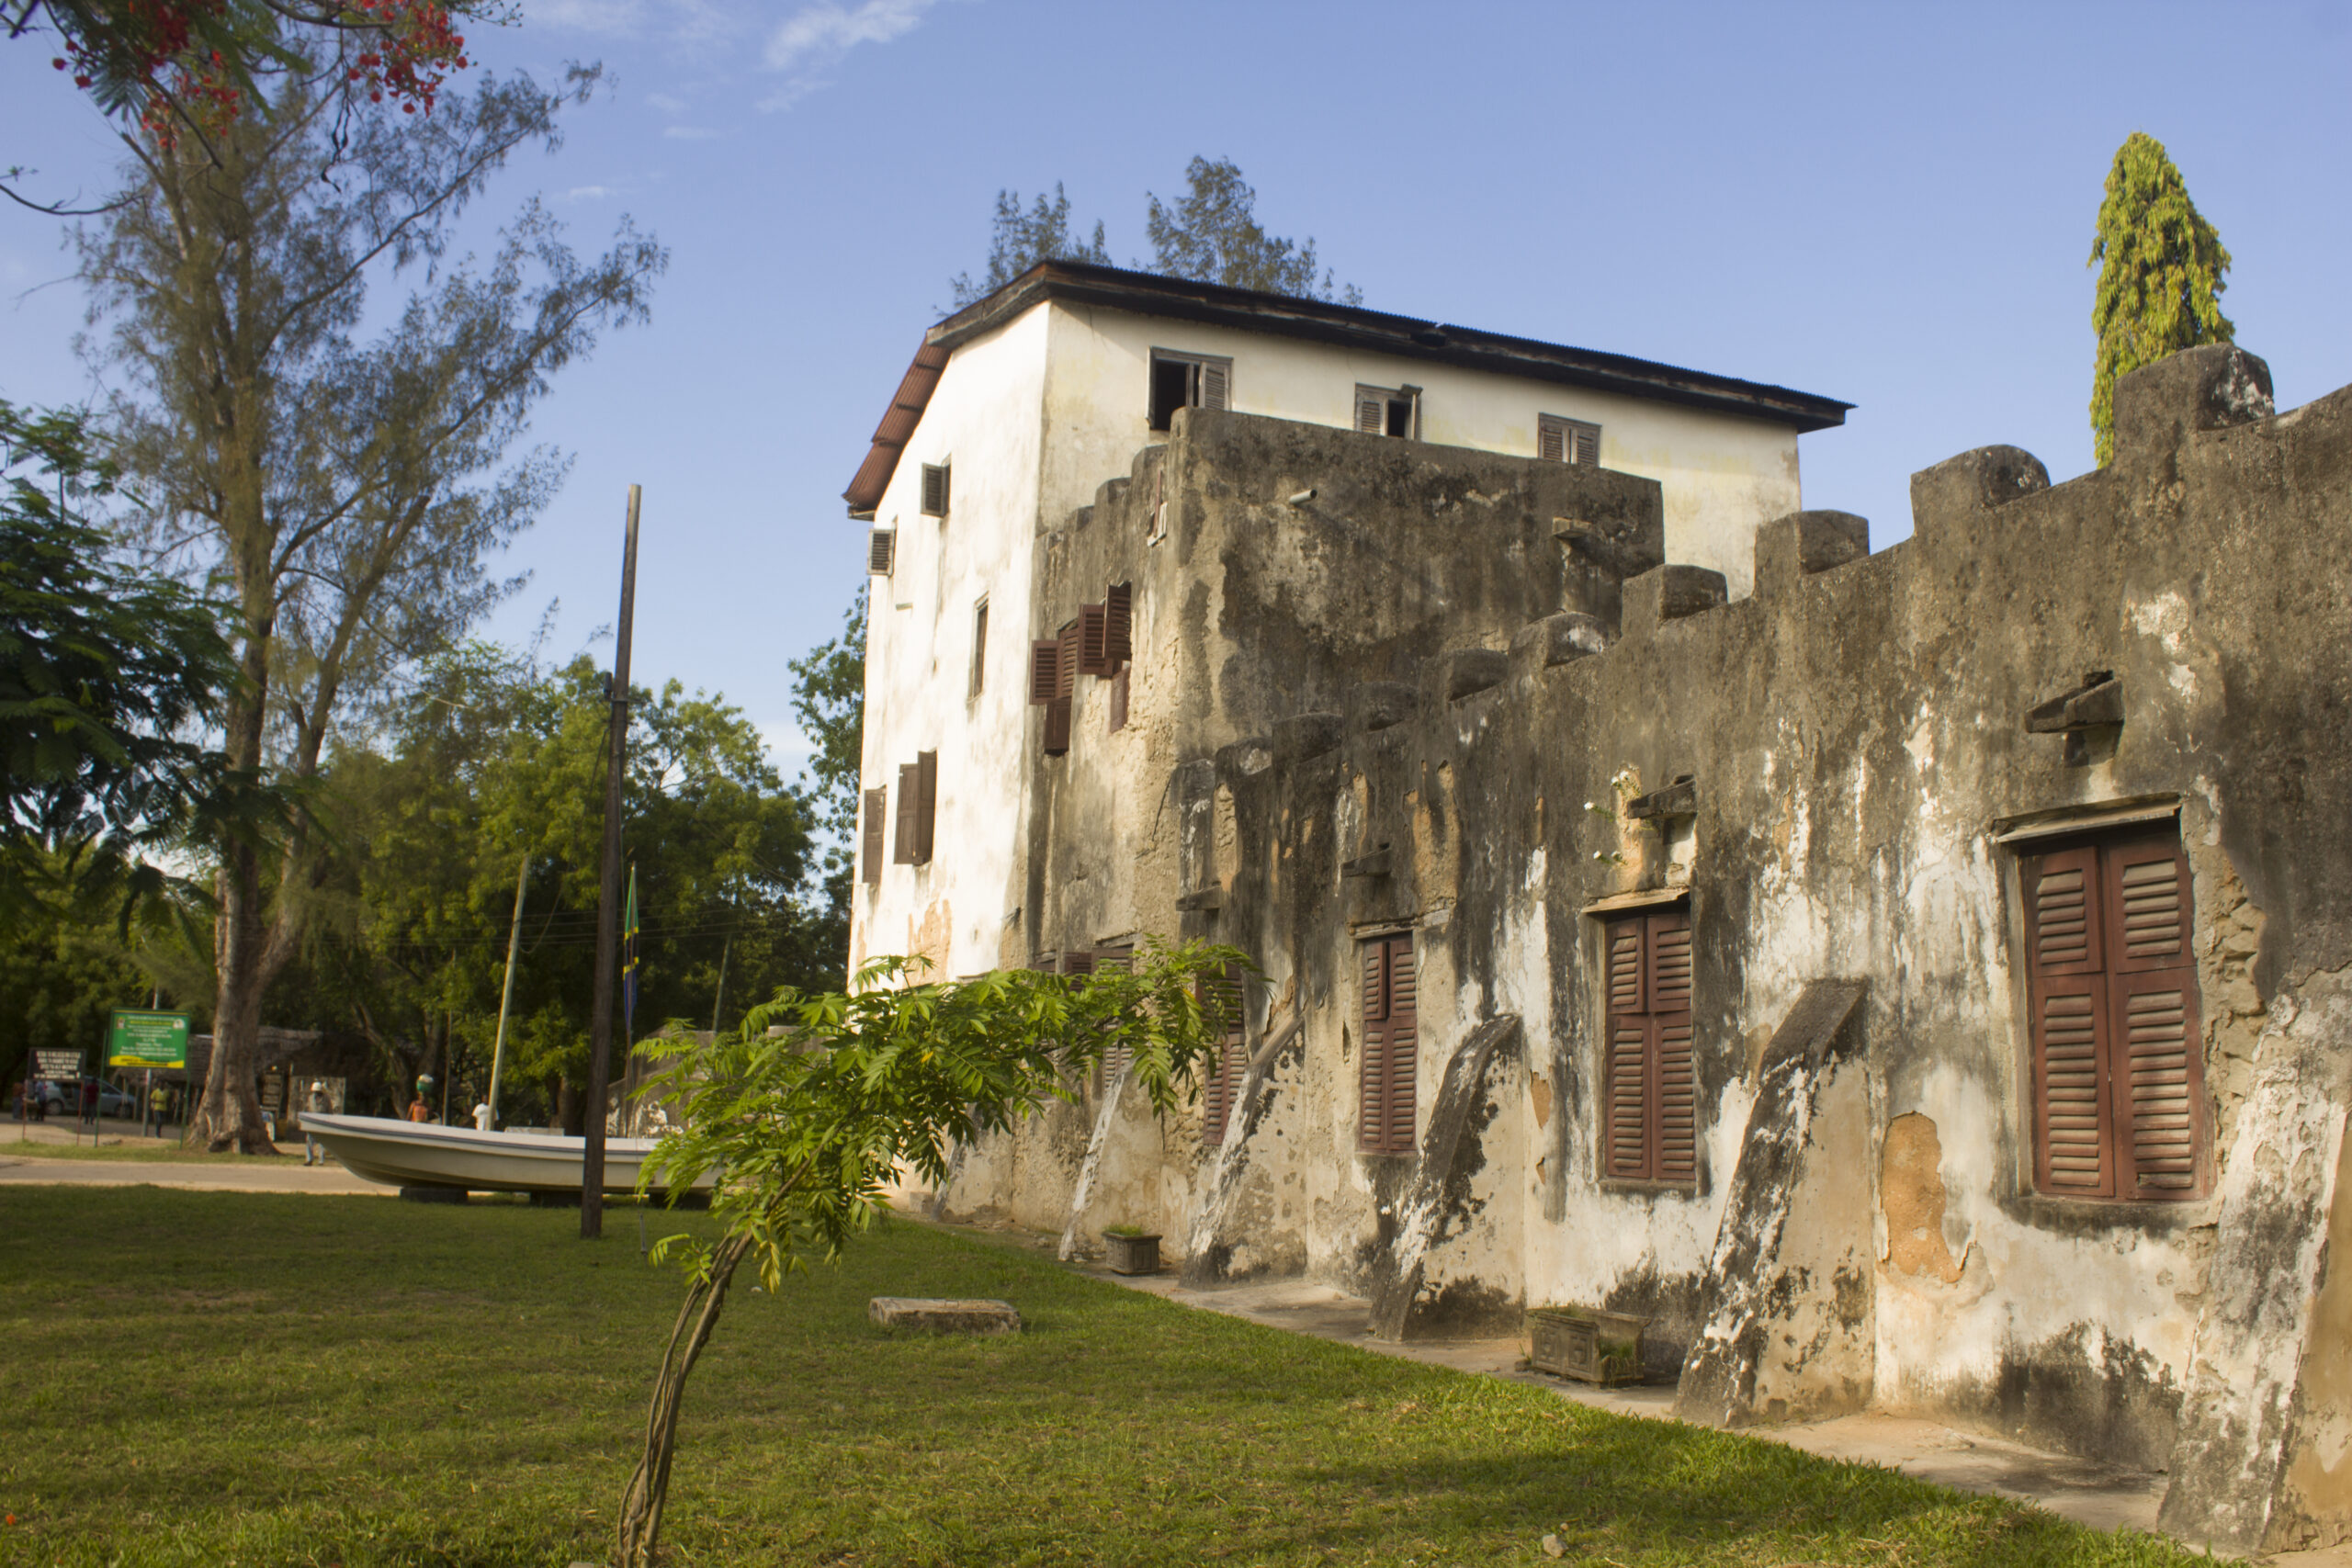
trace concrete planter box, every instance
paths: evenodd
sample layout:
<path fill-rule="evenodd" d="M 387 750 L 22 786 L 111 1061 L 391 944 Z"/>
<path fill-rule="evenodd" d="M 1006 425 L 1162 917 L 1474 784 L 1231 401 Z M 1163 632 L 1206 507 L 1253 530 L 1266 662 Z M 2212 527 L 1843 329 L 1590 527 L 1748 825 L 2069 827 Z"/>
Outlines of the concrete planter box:
<path fill-rule="evenodd" d="M 1159 1267 L 1159 1250 L 1160 1238 L 1159 1235 L 1126 1235 L 1105 1233 L 1103 1238 L 1106 1247 L 1108 1265 L 1112 1271 L 1124 1275 L 1148 1275 L 1158 1273 Z"/>
<path fill-rule="evenodd" d="M 1532 1309 L 1526 1315 L 1530 1364 L 1540 1371 L 1608 1386 L 1636 1384 L 1645 1381 L 1642 1338 L 1649 1319 L 1612 1312 L 1570 1307 Z"/>

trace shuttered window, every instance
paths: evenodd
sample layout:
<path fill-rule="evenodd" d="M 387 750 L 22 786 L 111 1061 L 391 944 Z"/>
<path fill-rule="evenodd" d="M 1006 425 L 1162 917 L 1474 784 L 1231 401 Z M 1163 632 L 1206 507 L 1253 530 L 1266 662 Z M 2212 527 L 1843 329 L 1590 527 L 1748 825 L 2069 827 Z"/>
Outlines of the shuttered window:
<path fill-rule="evenodd" d="M 908 864 L 927 864 L 932 860 L 936 801 L 937 773 L 937 752 L 919 752 L 917 761 L 899 768 L 899 800 L 895 863 Z"/>
<path fill-rule="evenodd" d="M 1088 976 L 1099 971 L 1123 973 L 1131 969 L 1133 947 L 1122 947 L 1067 953 L 1063 957 L 1065 975 Z M 1132 1049 L 1123 1043 L 1115 1043 L 1107 1048 L 1099 1061 L 1095 1087 L 1097 1098 L 1113 1088 L 1132 1059 Z"/>
<path fill-rule="evenodd" d="M 2020 860 L 2030 1018 L 2028 1076 L 2036 1188 L 2053 1196 L 2143 1201 L 2185 1201 L 2204 1196 L 2209 1161 L 2209 1113 L 2204 1089 L 2200 1006 L 2190 942 L 2194 902 L 2188 866 L 2176 830 L 2138 828 L 2055 843 Z"/>
<path fill-rule="evenodd" d="M 1114 666 L 1123 665 L 1132 659 L 1133 589 L 1130 583 L 1118 583 L 1108 586 L 1104 604 L 1106 622 L 1106 653 Z"/>
<path fill-rule="evenodd" d="M 1105 604 L 1081 605 L 1078 624 L 1079 646 L 1078 673 L 1106 678 L 1115 669 L 1108 651 L 1108 622 Z"/>
<path fill-rule="evenodd" d="M 869 533 L 869 575 L 890 576 L 894 573 L 896 529 L 876 528 Z"/>
<path fill-rule="evenodd" d="M 1230 964 L 1216 976 L 1203 976 L 1197 987 L 1204 1010 L 1215 1008 L 1222 1020 L 1222 1034 L 1216 1056 L 1206 1070 L 1203 1085 L 1203 1144 L 1215 1147 L 1224 1140 L 1248 1065 L 1242 970 Z"/>
<path fill-rule="evenodd" d="M 948 465 L 926 465 L 922 468 L 922 513 L 928 516 L 944 518 L 949 513 L 951 470 Z"/>
<path fill-rule="evenodd" d="M 1598 467 L 1600 428 L 1598 424 L 1543 413 L 1538 420 L 1538 458 L 1580 466 Z"/>
<path fill-rule="evenodd" d="M 989 600 L 984 596 L 976 604 L 973 620 L 972 650 L 968 695 L 978 697 L 985 688 L 987 637 L 989 619 Z"/>
<path fill-rule="evenodd" d="M 1416 962 L 1411 933 L 1400 933 L 1365 941 L 1358 947 L 1363 989 L 1363 1036 L 1360 1067 L 1359 1150 L 1374 1154 L 1413 1154 L 1416 1145 L 1418 1021 Z"/>
<path fill-rule="evenodd" d="M 1357 385 L 1354 395 L 1354 429 L 1363 434 L 1409 439 L 1418 438 L 1418 412 L 1419 388 L 1386 389 Z"/>
<path fill-rule="evenodd" d="M 1614 919 L 1602 927 L 1605 973 L 1602 1170 L 1605 1179 L 1688 1184 L 1697 1179 L 1697 1094 L 1692 1013 L 1692 950 L 1688 911 L 1679 908 Z"/>
<path fill-rule="evenodd" d="M 1174 411 L 1184 406 L 1223 410 L 1229 408 L 1232 365 L 1230 357 L 1201 355 L 1164 350 L 1153 350 L 1150 369 L 1149 428 L 1159 432 L 1171 429 Z"/>
<path fill-rule="evenodd" d="M 863 878 L 867 885 L 879 885 L 886 854 L 887 813 L 887 788 L 864 791 L 863 805 L 861 857 Z"/>

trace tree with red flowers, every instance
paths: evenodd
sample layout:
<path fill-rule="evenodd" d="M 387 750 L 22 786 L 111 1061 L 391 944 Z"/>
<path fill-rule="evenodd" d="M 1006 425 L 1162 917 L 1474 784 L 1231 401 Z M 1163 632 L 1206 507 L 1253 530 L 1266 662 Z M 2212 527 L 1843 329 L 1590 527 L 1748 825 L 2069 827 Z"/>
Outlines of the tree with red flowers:
<path fill-rule="evenodd" d="M 449 73 L 469 66 L 461 18 L 503 19 L 498 0 L 0 0 L 0 25 L 11 38 L 45 37 L 60 51 L 52 60 L 111 117 L 136 121 L 155 142 L 168 148 L 189 133 L 208 141 L 250 107 L 261 75 L 330 58 L 348 100 L 399 107 L 405 113 L 431 112 Z"/>

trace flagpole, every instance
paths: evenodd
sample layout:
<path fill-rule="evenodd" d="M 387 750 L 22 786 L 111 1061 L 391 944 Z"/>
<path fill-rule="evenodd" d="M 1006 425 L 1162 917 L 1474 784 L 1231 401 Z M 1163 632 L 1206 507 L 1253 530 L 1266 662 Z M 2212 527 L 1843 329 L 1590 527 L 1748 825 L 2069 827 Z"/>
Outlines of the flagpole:
<path fill-rule="evenodd" d="M 605 1101 L 608 1087 L 620 887 L 624 767 L 629 716 L 629 671 L 634 592 L 641 489 L 632 483 L 628 491 L 626 540 L 608 732 L 607 768 L 594 973 L 593 984 L 588 1096 L 584 1129 L 580 1238 L 601 1238 L 605 1145 Z"/>

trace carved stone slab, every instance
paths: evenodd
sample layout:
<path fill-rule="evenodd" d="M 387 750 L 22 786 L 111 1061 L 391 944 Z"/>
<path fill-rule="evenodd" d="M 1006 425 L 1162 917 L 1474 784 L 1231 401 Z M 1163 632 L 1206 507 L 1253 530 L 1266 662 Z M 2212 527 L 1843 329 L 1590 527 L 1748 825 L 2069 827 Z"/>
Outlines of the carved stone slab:
<path fill-rule="evenodd" d="M 876 1297 L 869 1301 L 869 1318 L 880 1325 L 897 1331 L 985 1334 L 1017 1333 L 1022 1325 L 1018 1312 L 1010 1303 L 999 1300 Z"/>

